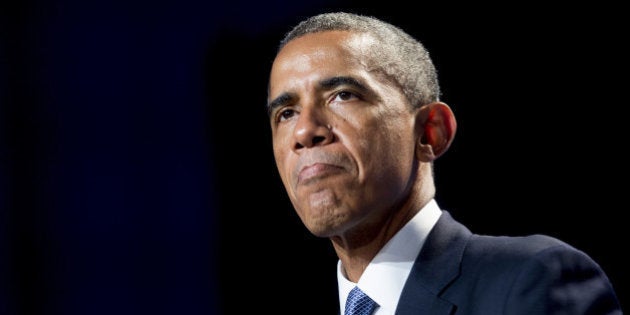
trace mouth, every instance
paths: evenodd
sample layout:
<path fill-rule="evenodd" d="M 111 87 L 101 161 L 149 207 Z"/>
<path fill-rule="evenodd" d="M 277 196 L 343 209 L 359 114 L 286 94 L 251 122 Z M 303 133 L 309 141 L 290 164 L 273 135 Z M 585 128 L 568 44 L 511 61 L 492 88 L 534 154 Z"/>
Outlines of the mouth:
<path fill-rule="evenodd" d="M 298 184 L 305 185 L 339 173 L 343 170 L 341 167 L 329 164 L 321 163 L 316 163 L 314 164 L 308 165 L 302 168 L 298 174 Z"/>

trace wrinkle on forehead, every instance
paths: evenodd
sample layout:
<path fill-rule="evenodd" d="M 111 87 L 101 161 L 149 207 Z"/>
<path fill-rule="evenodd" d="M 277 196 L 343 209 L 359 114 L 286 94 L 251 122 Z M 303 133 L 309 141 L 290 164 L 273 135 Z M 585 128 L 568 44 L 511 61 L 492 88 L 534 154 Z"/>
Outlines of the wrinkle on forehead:
<path fill-rule="evenodd" d="M 364 67 L 366 71 L 371 72 L 380 72 L 382 69 L 378 60 L 377 56 L 375 55 L 378 50 L 376 48 L 379 43 L 376 38 L 369 34 L 365 33 L 358 34 L 353 34 L 353 36 L 349 36 L 347 43 L 344 44 L 348 50 L 354 50 L 358 60 L 360 64 Z"/>
<path fill-rule="evenodd" d="M 328 32 L 308 34 L 294 40 L 286 45 L 277 57 L 272 74 L 272 81 L 277 83 L 284 82 L 283 91 L 289 89 L 299 82 L 282 80 L 279 76 L 283 76 L 287 73 L 301 73 L 303 83 L 316 81 L 324 77 L 338 75 L 338 73 L 326 73 L 318 70 L 334 71 L 335 67 L 326 67 L 322 66 L 342 62 L 345 68 L 353 64 L 358 68 L 367 73 L 371 73 L 382 82 L 388 81 L 385 71 L 377 53 L 380 44 L 376 38 L 370 34 L 364 33 L 353 33 L 345 31 L 331 31 L 338 36 L 333 35 L 334 40 L 330 41 L 330 37 L 326 36 Z M 280 86 L 273 86 L 274 90 Z"/>
<path fill-rule="evenodd" d="M 314 51 L 309 51 L 308 53 L 294 54 L 288 58 L 283 58 L 280 69 L 283 70 L 289 69 L 294 71 L 303 72 L 311 70 L 314 64 L 328 59 L 327 57 L 331 53 L 327 50 L 319 49 Z"/>
<path fill-rule="evenodd" d="M 365 71 L 370 73 L 380 82 L 387 85 L 394 85 L 402 92 L 403 88 L 398 78 L 392 75 L 392 69 L 396 69 L 400 66 L 391 58 L 391 44 L 382 42 L 371 34 L 367 33 L 361 33 L 348 37 L 348 49 L 354 50 L 357 61 Z"/>
<path fill-rule="evenodd" d="M 289 66 L 296 70 L 307 70 L 308 62 L 326 61 L 333 54 L 340 54 L 347 59 L 353 59 L 360 62 L 361 65 L 366 63 L 360 61 L 369 61 L 375 64 L 374 47 L 379 43 L 372 35 L 365 33 L 353 33 L 346 31 L 332 31 L 346 34 L 342 38 L 344 41 L 332 45 L 328 42 L 321 44 L 317 42 L 311 42 L 307 45 L 299 44 L 297 42 L 308 36 L 321 36 L 323 33 L 317 33 L 304 35 L 304 37 L 295 39 L 293 44 L 304 45 L 296 50 L 301 51 L 301 56 L 294 52 L 295 48 L 293 47 L 287 50 L 292 43 L 289 43 L 280 54 L 285 61 L 285 66 Z M 286 62 L 287 57 L 290 57 L 291 63 Z"/>

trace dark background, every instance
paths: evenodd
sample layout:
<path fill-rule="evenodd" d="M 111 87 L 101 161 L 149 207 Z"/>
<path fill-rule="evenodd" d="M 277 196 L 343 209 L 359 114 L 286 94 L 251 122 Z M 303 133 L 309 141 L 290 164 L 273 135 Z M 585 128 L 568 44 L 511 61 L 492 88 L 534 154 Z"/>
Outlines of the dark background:
<path fill-rule="evenodd" d="M 302 226 L 289 203 L 273 164 L 270 132 L 265 109 L 267 76 L 277 43 L 289 28 L 311 14 L 339 9 L 377 16 L 402 27 L 426 45 L 439 71 L 444 101 L 451 105 L 460 126 L 451 150 L 435 163 L 439 204 L 476 233 L 510 235 L 541 233 L 555 236 L 587 252 L 605 269 L 625 307 L 628 296 L 625 216 L 628 174 L 626 149 L 627 73 L 621 48 L 627 38 L 621 9 L 603 2 L 555 6 L 532 2 L 497 5 L 390 1 L 369 4 L 357 1 L 264 2 L 241 0 L 220 3 L 200 0 L 158 1 L 3 0 L 0 4 L 0 314 L 242 314 L 253 310 L 258 301 L 270 312 L 285 312 L 297 297 L 308 307 L 299 314 L 331 314 L 336 312 L 336 258 L 328 240 L 314 238 Z"/>

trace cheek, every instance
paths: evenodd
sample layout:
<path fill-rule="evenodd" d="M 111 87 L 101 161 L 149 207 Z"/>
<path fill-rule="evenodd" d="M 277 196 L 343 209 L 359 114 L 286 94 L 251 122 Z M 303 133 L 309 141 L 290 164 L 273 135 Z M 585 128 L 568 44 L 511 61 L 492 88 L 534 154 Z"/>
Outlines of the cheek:
<path fill-rule="evenodd" d="M 280 150 L 275 147 L 273 148 L 275 162 L 279 172 L 281 173 L 281 176 L 284 172 L 284 168 L 286 167 L 285 154 L 282 150 Z"/>
<path fill-rule="evenodd" d="M 276 142 L 274 142 L 273 151 L 276 165 L 281 179 L 286 188 L 290 190 L 290 178 L 291 172 L 293 165 L 290 160 L 291 151 L 285 149 L 286 145 L 280 145 Z"/>
<path fill-rule="evenodd" d="M 276 162 L 280 165 L 284 164 L 284 158 L 289 150 L 287 133 L 284 129 L 286 128 L 274 128 L 272 131 L 272 144 L 273 152 Z"/>
<path fill-rule="evenodd" d="M 381 178 L 390 185 L 394 185 L 396 181 L 407 181 L 414 158 L 414 141 L 413 132 L 409 129 L 401 128 L 405 122 L 403 121 L 397 121 L 398 127 L 385 126 L 381 125 L 377 131 L 370 134 L 361 141 L 361 150 L 365 158 L 366 168 L 374 172 L 377 177 Z"/>

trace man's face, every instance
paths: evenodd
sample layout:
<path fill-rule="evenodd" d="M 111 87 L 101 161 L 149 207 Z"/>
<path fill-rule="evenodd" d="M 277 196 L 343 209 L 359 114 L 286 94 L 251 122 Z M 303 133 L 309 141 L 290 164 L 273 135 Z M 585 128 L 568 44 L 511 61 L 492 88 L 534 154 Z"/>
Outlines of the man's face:
<path fill-rule="evenodd" d="M 269 92 L 270 116 L 274 155 L 281 179 L 293 205 L 305 226 L 315 235 L 325 237 L 340 235 L 362 223 L 373 224 L 387 217 L 387 213 L 406 200 L 413 180 L 414 150 L 417 138 L 416 114 L 395 83 L 386 77 L 375 63 L 372 36 L 338 31 L 328 31 L 303 36 L 288 43 L 277 55 L 271 70 Z"/>

